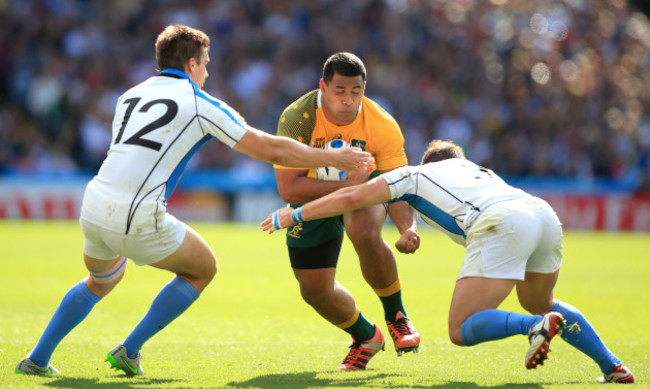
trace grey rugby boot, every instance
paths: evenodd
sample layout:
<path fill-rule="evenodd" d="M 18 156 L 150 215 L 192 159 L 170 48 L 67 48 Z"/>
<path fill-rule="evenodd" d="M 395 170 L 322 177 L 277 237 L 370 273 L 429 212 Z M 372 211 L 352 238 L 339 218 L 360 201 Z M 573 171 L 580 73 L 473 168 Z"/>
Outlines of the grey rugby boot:
<path fill-rule="evenodd" d="M 39 366 L 35 364 L 30 358 L 25 358 L 20 361 L 15 370 L 15 374 L 37 375 L 46 376 L 50 376 L 60 374 L 60 372 L 50 364 L 44 367 Z"/>
<path fill-rule="evenodd" d="M 111 368 L 118 369 L 123 371 L 129 376 L 143 375 L 143 370 L 140 364 L 140 360 L 143 358 L 139 352 L 136 357 L 132 359 L 128 357 L 127 351 L 123 344 L 118 345 L 106 355 L 106 361 L 111 362 Z"/>

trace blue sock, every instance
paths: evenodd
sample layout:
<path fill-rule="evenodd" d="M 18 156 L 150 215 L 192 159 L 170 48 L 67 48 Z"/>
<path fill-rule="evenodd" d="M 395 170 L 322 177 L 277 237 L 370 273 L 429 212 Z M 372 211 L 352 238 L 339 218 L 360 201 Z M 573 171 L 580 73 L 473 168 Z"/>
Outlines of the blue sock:
<path fill-rule="evenodd" d="M 132 332 L 128 336 L 123 344 L 127 349 L 129 358 L 135 358 L 145 342 L 157 333 L 186 310 L 200 295 L 186 280 L 176 277 L 162 288 L 152 303 L 148 312 Z"/>
<path fill-rule="evenodd" d="M 530 328 L 542 320 L 542 316 L 536 315 L 532 316 L 499 310 L 492 309 L 479 312 L 471 316 L 462 323 L 461 330 L 461 339 L 465 345 L 470 346 L 483 342 L 501 339 L 514 335 L 520 334 L 527 335 Z"/>
<path fill-rule="evenodd" d="M 575 323 L 580 327 L 580 331 L 564 329 L 560 336 L 568 343 L 593 359 L 599 366 L 602 372 L 606 374 L 610 374 L 615 366 L 621 363 L 619 359 L 610 352 L 591 325 L 581 312 L 574 307 L 566 303 L 556 300 L 556 302 L 550 311 L 558 312 L 562 314 L 566 320 L 569 326 Z"/>
<path fill-rule="evenodd" d="M 86 317 L 100 298 L 93 294 L 87 287 L 84 279 L 76 284 L 66 293 L 51 319 L 37 344 L 28 356 L 37 366 L 47 366 L 50 360 L 52 354 L 57 346 L 64 337 Z"/>

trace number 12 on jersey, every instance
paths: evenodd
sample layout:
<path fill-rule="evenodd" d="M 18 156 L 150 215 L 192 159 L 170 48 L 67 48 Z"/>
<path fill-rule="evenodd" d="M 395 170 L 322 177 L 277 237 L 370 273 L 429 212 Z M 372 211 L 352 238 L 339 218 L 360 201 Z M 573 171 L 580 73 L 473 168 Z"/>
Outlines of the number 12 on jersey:
<path fill-rule="evenodd" d="M 148 133 L 163 127 L 172 121 L 178 112 L 178 105 L 174 100 L 168 99 L 155 99 L 143 104 L 137 112 L 143 113 L 147 113 L 151 107 L 160 104 L 166 106 L 166 111 L 160 116 L 152 120 L 133 135 L 122 143 L 137 145 L 159 151 L 162 146 L 161 143 L 142 138 Z M 141 99 L 140 97 L 134 97 L 124 101 L 127 107 L 120 129 L 115 139 L 115 145 L 121 142 L 124 131 L 129 121 L 134 110 L 139 103 Z"/>

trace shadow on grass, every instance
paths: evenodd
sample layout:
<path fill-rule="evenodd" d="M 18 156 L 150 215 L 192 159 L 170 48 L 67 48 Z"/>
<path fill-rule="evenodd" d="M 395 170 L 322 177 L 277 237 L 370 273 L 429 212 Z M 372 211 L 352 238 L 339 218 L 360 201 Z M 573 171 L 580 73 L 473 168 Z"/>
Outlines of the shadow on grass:
<path fill-rule="evenodd" d="M 147 388 L 164 385 L 171 385 L 180 381 L 179 380 L 167 379 L 145 378 L 141 377 L 131 378 L 122 378 L 113 382 L 101 382 L 97 379 L 83 378 L 65 378 L 53 378 L 47 382 L 40 384 L 45 387 L 60 388 L 94 388 L 104 389 L 131 388 Z M 182 389 L 182 386 L 173 386 L 176 388 Z"/>
<path fill-rule="evenodd" d="M 305 372 L 301 373 L 275 374 L 264 375 L 240 382 L 229 382 L 225 387 L 232 388 L 287 388 L 298 389 L 352 387 L 393 388 L 405 387 L 403 383 L 394 383 L 386 382 L 395 377 L 402 377 L 398 374 L 382 374 L 355 376 L 353 372 L 343 372 L 339 377 L 315 377 L 320 372 Z M 535 383 L 517 383 L 497 385 L 480 385 L 473 382 L 446 381 L 432 384 L 411 382 L 407 384 L 409 388 L 449 388 L 472 389 L 486 388 L 509 389 L 542 389 L 544 385 Z"/>

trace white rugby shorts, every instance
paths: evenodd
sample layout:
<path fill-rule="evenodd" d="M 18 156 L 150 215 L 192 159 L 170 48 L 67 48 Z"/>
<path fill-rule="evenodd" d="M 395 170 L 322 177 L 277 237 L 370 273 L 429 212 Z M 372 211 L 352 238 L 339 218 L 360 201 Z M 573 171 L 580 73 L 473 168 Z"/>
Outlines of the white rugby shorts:
<path fill-rule="evenodd" d="M 111 260 L 120 255 L 127 257 L 140 266 L 152 264 L 164 259 L 175 252 L 182 245 L 186 232 L 186 225 L 169 214 L 165 214 L 164 220 L 157 232 L 138 234 L 118 232 L 104 228 L 81 217 L 79 221 L 84 237 L 84 254 L 100 260 Z"/>
<path fill-rule="evenodd" d="M 560 268 L 562 260 L 562 240 L 563 236 L 561 224 L 556 214 L 547 202 L 539 198 L 532 196 L 495 204 L 484 211 L 478 218 L 468 232 L 466 255 L 457 279 L 469 277 L 525 280 L 525 272 L 552 273 Z"/>

